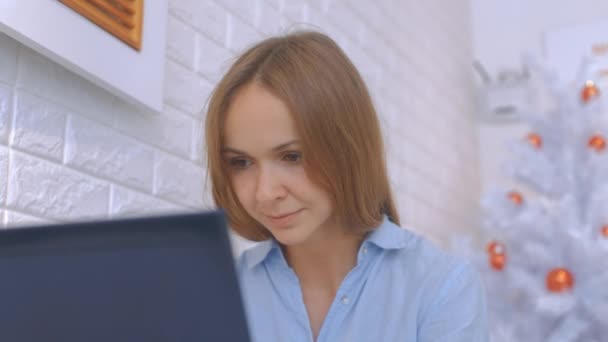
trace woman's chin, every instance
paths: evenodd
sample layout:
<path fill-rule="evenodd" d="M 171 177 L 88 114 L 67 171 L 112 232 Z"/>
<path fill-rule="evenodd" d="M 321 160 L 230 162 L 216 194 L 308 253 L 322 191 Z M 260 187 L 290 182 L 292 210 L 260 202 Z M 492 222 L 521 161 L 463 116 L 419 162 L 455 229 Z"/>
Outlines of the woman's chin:
<path fill-rule="evenodd" d="M 282 245 L 287 247 L 299 245 L 306 241 L 308 238 L 308 234 L 298 229 L 289 229 L 291 230 L 286 230 L 272 231 L 273 237 Z"/>

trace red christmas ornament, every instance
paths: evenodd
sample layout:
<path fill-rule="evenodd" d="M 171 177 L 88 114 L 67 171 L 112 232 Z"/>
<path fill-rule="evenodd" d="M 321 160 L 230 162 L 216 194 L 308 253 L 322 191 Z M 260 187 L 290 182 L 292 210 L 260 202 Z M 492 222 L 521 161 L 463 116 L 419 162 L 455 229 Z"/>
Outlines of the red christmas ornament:
<path fill-rule="evenodd" d="M 546 285 L 548 290 L 555 293 L 563 292 L 572 289 L 574 285 L 574 278 L 570 271 L 564 268 L 557 268 L 552 270 L 547 274 L 546 281 Z"/>
<path fill-rule="evenodd" d="M 523 202 L 523 197 L 519 192 L 513 191 L 511 192 L 509 192 L 508 197 L 511 201 L 517 205 L 521 205 Z"/>
<path fill-rule="evenodd" d="M 506 263 L 506 251 L 504 246 L 501 242 L 491 241 L 487 247 L 487 251 L 489 254 L 489 263 L 492 268 L 499 271 L 503 269 Z"/>
<path fill-rule="evenodd" d="M 503 254 L 505 253 L 505 249 L 504 245 L 499 242 L 493 241 L 492 241 L 488 244 L 487 248 L 487 252 L 491 255 L 494 254 Z"/>
<path fill-rule="evenodd" d="M 538 134 L 534 133 L 530 133 L 527 137 L 528 142 L 534 147 L 538 149 L 540 149 L 542 146 L 542 139 Z"/>
<path fill-rule="evenodd" d="M 603 237 L 608 238 L 608 224 L 606 225 L 604 225 L 601 229 L 601 233 Z"/>
<path fill-rule="evenodd" d="M 489 262 L 491 267 L 496 270 L 499 271 L 503 270 L 506 263 L 506 255 L 504 254 L 491 254 L 489 257 Z"/>
<path fill-rule="evenodd" d="M 585 103 L 587 103 L 594 98 L 600 95 L 600 93 L 599 89 L 593 81 L 589 80 L 587 81 L 586 81 L 584 86 L 582 90 L 581 91 L 581 100 Z"/>
<path fill-rule="evenodd" d="M 603 136 L 597 134 L 595 135 L 594 135 L 589 139 L 588 144 L 589 148 L 593 149 L 599 152 L 603 151 L 606 147 L 606 142 Z"/>

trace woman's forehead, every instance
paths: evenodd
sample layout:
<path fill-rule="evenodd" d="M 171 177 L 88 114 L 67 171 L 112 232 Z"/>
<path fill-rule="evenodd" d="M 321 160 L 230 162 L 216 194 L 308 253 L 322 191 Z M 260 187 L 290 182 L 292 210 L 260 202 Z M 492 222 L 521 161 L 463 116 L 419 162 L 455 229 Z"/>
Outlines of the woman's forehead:
<path fill-rule="evenodd" d="M 268 150 L 273 149 L 277 146 L 294 140 L 298 140 L 298 136 L 295 122 L 288 108 L 283 101 L 259 85 L 253 83 L 246 86 L 238 92 L 227 111 L 224 129 L 224 144 L 228 147 L 241 150 L 248 149 Z"/>

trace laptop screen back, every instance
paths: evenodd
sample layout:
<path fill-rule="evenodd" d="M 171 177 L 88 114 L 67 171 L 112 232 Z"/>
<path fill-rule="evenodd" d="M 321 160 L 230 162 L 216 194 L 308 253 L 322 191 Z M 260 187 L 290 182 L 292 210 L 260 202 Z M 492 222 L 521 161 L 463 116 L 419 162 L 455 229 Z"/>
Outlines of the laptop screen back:
<path fill-rule="evenodd" d="M 0 341 L 89 341 L 248 341 L 247 328 L 224 219 L 220 213 L 205 213 L 52 226 L 10 229 L 0 233 Z"/>

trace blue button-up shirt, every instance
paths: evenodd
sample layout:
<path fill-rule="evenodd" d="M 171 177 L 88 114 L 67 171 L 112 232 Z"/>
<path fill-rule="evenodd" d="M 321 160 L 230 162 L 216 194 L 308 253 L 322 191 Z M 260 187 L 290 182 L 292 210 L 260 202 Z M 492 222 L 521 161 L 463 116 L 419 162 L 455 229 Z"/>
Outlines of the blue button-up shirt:
<path fill-rule="evenodd" d="M 337 341 L 358 342 L 422 341 L 477 342 L 488 340 L 485 297 L 480 277 L 470 264 L 446 254 L 421 237 L 386 220 L 366 237 L 358 252 L 357 263 L 344 279 L 326 316 L 316 341 L 321 342 Z M 246 312 L 252 339 L 256 342 L 292 341 L 297 342 L 313 342 L 313 336 L 297 276 L 288 265 L 277 242 L 269 239 L 244 252 L 239 261 L 238 269 Z"/>

